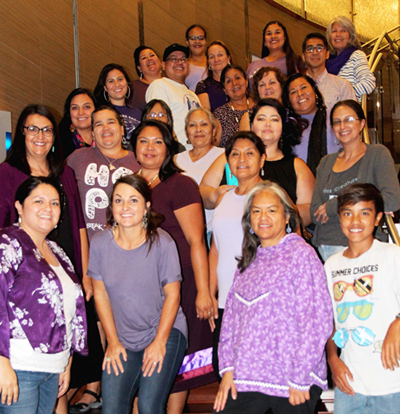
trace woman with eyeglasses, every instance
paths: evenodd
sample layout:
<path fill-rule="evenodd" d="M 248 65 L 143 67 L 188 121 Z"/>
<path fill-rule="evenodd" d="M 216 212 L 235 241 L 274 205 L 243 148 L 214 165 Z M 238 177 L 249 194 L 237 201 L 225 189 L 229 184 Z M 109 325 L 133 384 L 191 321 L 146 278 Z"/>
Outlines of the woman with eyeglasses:
<path fill-rule="evenodd" d="M 130 85 L 130 80 L 128 74 L 122 66 L 117 64 L 112 63 L 103 67 L 96 86 L 94 92 L 98 106 L 109 105 L 113 106 L 121 115 L 124 123 L 125 131 L 123 145 L 125 149 L 128 145 L 132 134 L 135 128 L 140 124 L 141 112 L 137 107 L 130 107 L 127 103 L 132 93 Z"/>
<path fill-rule="evenodd" d="M 162 77 L 161 63 L 157 54 L 153 49 L 147 46 L 138 46 L 134 52 L 134 58 L 136 70 L 139 77 L 139 79 L 135 80 L 130 83 L 131 92 L 131 96 L 129 99 L 128 106 L 137 108 L 142 112 L 147 103 L 145 98 L 146 92 L 149 86 L 153 81 Z"/>
<path fill-rule="evenodd" d="M 296 232 L 299 222 L 294 206 L 284 190 L 275 183 L 267 181 L 255 185 L 249 192 L 244 203 L 244 211 L 242 218 L 243 243 L 232 285 L 227 296 L 218 349 L 219 361 L 219 372 L 223 376 L 215 402 L 213 413 L 220 412 L 226 414 L 263 414 L 267 412 L 291 414 L 313 414 L 321 392 L 327 389 L 327 367 L 325 353 L 325 344 L 332 333 L 333 323 L 333 313 L 324 269 L 314 249 L 305 242 Z"/>
<path fill-rule="evenodd" d="M 384 146 L 379 144 L 373 145 L 368 145 L 363 142 L 361 136 L 362 131 L 366 124 L 365 116 L 360 104 L 353 100 L 346 100 L 337 103 L 333 108 L 330 117 L 330 121 L 337 140 L 339 141 L 343 148 L 338 152 L 324 157 L 318 167 L 316 181 L 310 209 L 311 216 L 316 226 L 313 241 L 325 262 L 332 255 L 344 249 L 347 245 L 347 240 L 341 230 L 337 209 L 337 196 L 340 190 L 351 184 L 358 183 L 372 183 L 381 192 L 384 202 L 385 211 L 391 213 L 400 209 L 400 190 L 393 159 L 388 149 Z M 378 231 L 376 237 L 381 240 L 386 240 L 385 235 Z"/>
<path fill-rule="evenodd" d="M 189 63 L 189 73 L 185 80 L 185 83 L 188 88 L 194 92 L 196 91 L 196 87 L 199 82 L 207 77 L 207 57 L 205 53 L 207 45 L 207 36 L 206 31 L 201 25 L 194 24 L 187 29 L 186 34 L 186 44 L 190 50 Z"/>
<path fill-rule="evenodd" d="M 71 260 L 77 274 L 81 278 L 86 300 L 89 301 L 93 294 L 93 288 L 90 277 L 86 274 L 88 262 L 88 242 L 78 189 L 72 169 L 64 165 L 61 153 L 61 145 L 55 120 L 49 109 L 41 105 L 28 105 L 21 113 L 18 120 L 12 145 L 5 161 L 0 166 L 0 180 L 2 184 L 0 188 L 0 228 L 9 226 L 16 222 L 18 217 L 14 205 L 15 196 L 18 186 L 30 176 L 42 176 L 54 178 L 60 185 L 62 190 L 63 215 L 57 227 L 48 234 L 47 238 L 56 242 L 61 246 Z M 101 370 L 93 368 L 88 375 L 100 378 Z M 65 413 L 67 400 L 63 399 L 63 408 Z M 102 357 L 101 345 L 98 354 L 100 362 Z"/>

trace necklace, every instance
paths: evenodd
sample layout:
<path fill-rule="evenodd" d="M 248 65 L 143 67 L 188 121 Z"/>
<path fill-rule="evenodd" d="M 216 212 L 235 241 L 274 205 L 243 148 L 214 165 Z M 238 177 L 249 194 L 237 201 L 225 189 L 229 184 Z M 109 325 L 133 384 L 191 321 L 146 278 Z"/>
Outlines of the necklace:
<path fill-rule="evenodd" d="M 115 162 L 120 158 L 116 158 L 112 161 L 110 161 L 110 159 L 104 154 L 100 151 L 103 156 L 107 161 L 109 164 L 109 170 L 111 171 L 116 169 L 116 167 L 112 164 Z"/>
<path fill-rule="evenodd" d="M 235 109 L 232 103 L 230 101 L 230 106 L 233 112 L 235 117 L 236 123 L 239 123 L 239 120 L 235 112 Z M 244 111 L 247 112 L 249 111 L 249 101 L 247 97 L 246 101 L 247 105 L 247 110 Z"/>
<path fill-rule="evenodd" d="M 148 186 L 149 186 L 158 178 L 159 174 L 158 173 L 148 182 Z M 142 169 L 140 169 L 137 174 L 141 176 L 142 176 Z"/>

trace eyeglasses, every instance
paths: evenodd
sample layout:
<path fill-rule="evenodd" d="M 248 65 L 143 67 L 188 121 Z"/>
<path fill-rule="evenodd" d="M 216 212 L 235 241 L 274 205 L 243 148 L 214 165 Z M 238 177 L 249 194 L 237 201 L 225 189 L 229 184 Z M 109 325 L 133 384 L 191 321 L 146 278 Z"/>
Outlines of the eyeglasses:
<path fill-rule="evenodd" d="M 367 275 L 357 279 L 352 283 L 348 283 L 344 281 L 338 281 L 333 285 L 334 297 L 336 301 L 341 301 L 344 295 L 347 290 L 353 290 L 357 295 L 361 297 L 366 296 L 371 293 L 372 293 L 373 275 Z"/>
<path fill-rule="evenodd" d="M 41 130 L 44 137 L 53 137 L 54 135 L 54 129 L 49 127 L 40 128 L 34 125 L 30 125 L 28 126 L 24 126 L 24 130 L 25 128 L 30 136 L 34 136 L 38 135 Z"/>
<path fill-rule="evenodd" d="M 192 35 L 194 36 L 190 36 L 189 35 L 188 40 L 194 41 L 197 40 L 201 41 L 205 40 L 205 36 L 199 35 L 201 36 L 196 36 Z"/>
<path fill-rule="evenodd" d="M 357 317 L 360 320 L 364 320 L 368 319 L 372 312 L 372 309 L 374 304 L 369 302 L 366 300 L 360 300 L 362 301 L 349 302 L 343 303 L 337 306 L 337 317 L 339 322 L 341 323 L 345 322 L 350 314 L 351 309 L 353 309 L 353 315 Z"/>
<path fill-rule="evenodd" d="M 374 340 L 376 335 L 372 331 L 372 330 L 366 327 L 361 326 L 352 330 L 348 330 L 344 328 L 340 329 L 341 330 L 336 331 L 332 339 L 339 348 L 344 348 L 347 343 L 349 339 L 351 333 L 351 337 L 356 344 L 363 347 L 368 346 L 372 344 Z"/>
<path fill-rule="evenodd" d="M 165 118 L 168 116 L 165 113 L 161 112 L 152 112 L 147 115 L 148 118 Z"/>
<path fill-rule="evenodd" d="M 179 62 L 184 63 L 188 62 L 188 58 L 184 57 L 185 58 L 168 58 L 164 60 L 166 61 L 170 61 L 174 64 L 178 63 Z"/>
<path fill-rule="evenodd" d="M 326 46 L 319 45 L 315 46 L 309 45 L 311 46 L 307 46 L 305 50 L 306 53 L 313 53 L 314 51 L 318 51 L 316 52 L 320 53 L 327 48 L 324 47 Z"/>
<path fill-rule="evenodd" d="M 336 119 L 337 120 L 333 120 L 332 125 L 333 128 L 338 127 L 339 127 L 343 124 L 344 127 L 352 126 L 356 120 L 361 120 L 357 118 L 352 117 L 354 116 L 350 116 L 342 120 Z"/>

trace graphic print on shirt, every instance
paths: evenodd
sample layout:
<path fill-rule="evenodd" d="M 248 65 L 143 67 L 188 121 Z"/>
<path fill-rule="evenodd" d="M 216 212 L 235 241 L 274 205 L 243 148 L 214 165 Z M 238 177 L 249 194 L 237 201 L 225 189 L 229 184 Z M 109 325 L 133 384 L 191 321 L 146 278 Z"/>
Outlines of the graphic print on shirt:
<path fill-rule="evenodd" d="M 87 217 L 92 220 L 95 218 L 96 213 L 96 209 L 105 209 L 109 206 L 108 195 L 102 188 L 92 188 L 86 193 L 84 210 Z M 85 172 L 84 181 L 86 185 L 95 186 L 97 182 L 100 187 L 108 187 L 110 176 L 109 168 L 105 165 L 101 165 L 97 171 L 97 163 L 90 163 Z M 133 171 L 124 167 L 120 167 L 114 171 L 111 177 L 111 180 L 113 184 L 121 177 L 126 175 L 133 174 Z M 99 229 L 103 230 L 105 226 L 105 223 L 88 223 L 87 227 L 94 230 Z"/>
<path fill-rule="evenodd" d="M 196 108 L 200 107 L 199 103 L 193 99 L 191 95 L 187 94 L 186 93 L 183 97 L 183 101 L 187 106 L 189 112 L 192 108 Z"/>

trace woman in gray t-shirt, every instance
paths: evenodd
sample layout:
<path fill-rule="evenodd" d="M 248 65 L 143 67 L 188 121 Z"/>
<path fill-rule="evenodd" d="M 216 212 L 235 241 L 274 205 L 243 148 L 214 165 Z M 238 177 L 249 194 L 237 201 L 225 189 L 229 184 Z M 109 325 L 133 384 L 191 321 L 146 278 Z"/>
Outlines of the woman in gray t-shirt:
<path fill-rule="evenodd" d="M 109 228 L 95 235 L 91 243 L 88 275 L 93 279 L 94 294 L 97 311 L 105 331 L 108 344 L 103 365 L 103 414 L 130 413 L 134 396 L 139 388 L 138 408 L 140 413 L 165 412 L 166 402 L 184 355 L 187 344 L 187 329 L 185 317 L 180 306 L 181 273 L 177 249 L 174 241 L 165 231 L 157 228 L 163 217 L 153 211 L 150 204 L 150 191 L 147 181 L 140 176 L 128 175 L 117 180 L 110 195 Z"/>

